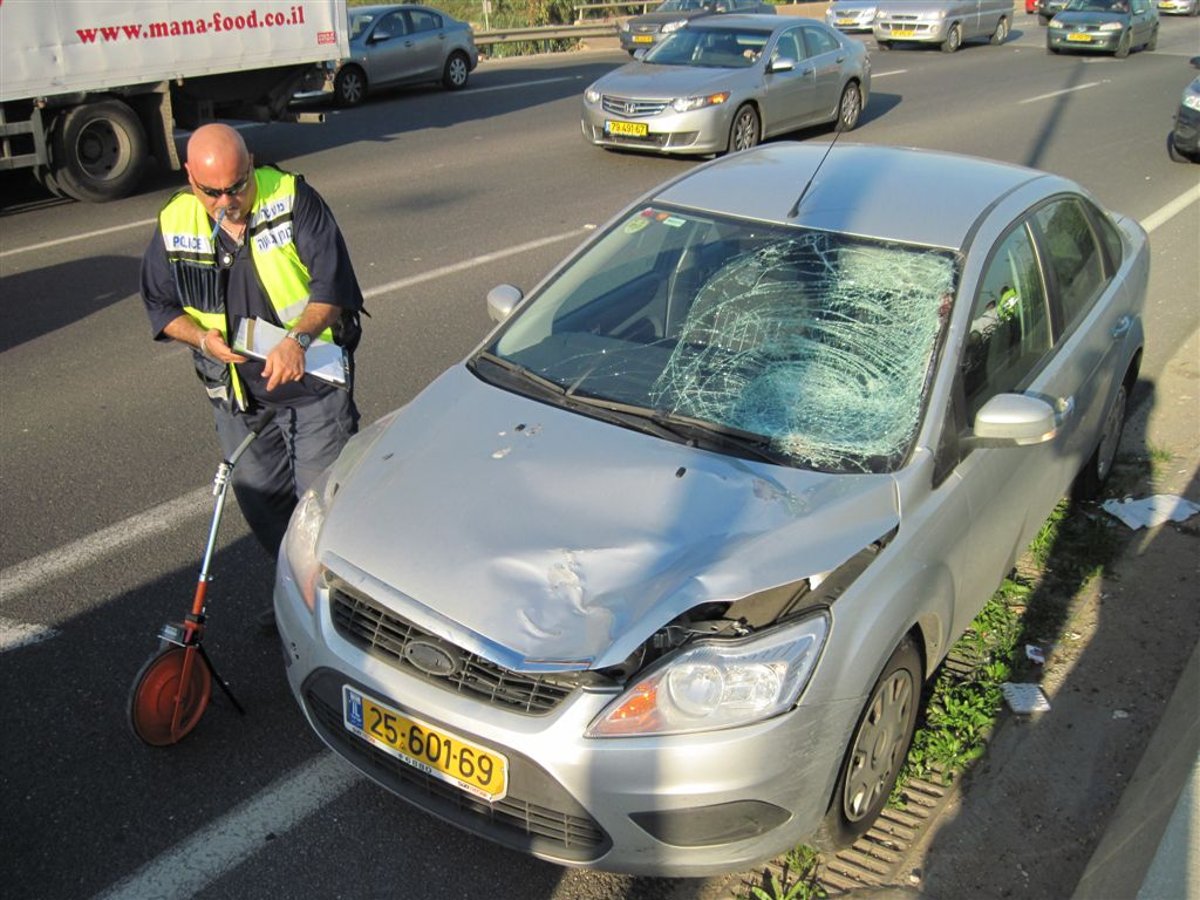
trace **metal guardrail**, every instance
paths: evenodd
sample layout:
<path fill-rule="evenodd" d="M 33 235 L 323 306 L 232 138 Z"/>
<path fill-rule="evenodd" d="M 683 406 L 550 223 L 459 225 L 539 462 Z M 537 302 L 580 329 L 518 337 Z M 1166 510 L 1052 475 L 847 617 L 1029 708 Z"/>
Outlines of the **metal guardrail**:
<path fill-rule="evenodd" d="M 561 25 L 500 29 L 474 32 L 474 41 L 477 46 L 484 47 L 502 43 L 579 39 L 591 37 L 616 37 L 619 27 L 614 23 L 598 23 L 591 25 Z"/>
<path fill-rule="evenodd" d="M 572 7 L 576 20 L 581 20 L 585 18 L 585 12 L 593 10 L 637 10 L 642 14 L 646 13 L 650 7 L 658 5 L 662 0 L 644 0 L 644 2 L 622 2 L 622 0 L 610 0 L 610 2 L 596 2 L 579 4 Z"/>

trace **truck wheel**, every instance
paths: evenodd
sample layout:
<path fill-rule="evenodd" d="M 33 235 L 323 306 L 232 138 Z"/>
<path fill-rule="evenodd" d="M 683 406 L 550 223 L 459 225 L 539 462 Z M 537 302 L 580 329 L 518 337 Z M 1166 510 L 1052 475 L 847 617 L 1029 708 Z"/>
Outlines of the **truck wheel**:
<path fill-rule="evenodd" d="M 951 25 L 950 29 L 947 34 L 946 39 L 942 42 L 941 47 L 942 52 L 947 53 L 954 53 L 960 48 L 962 41 L 962 32 L 960 24 L 956 23 Z"/>
<path fill-rule="evenodd" d="M 147 140 L 143 126 L 131 108 L 119 100 L 106 100 L 73 108 L 62 114 L 53 129 L 51 178 L 66 195 L 82 201 L 103 202 L 123 197 L 131 193 L 139 182 L 147 155 Z"/>
<path fill-rule="evenodd" d="M 466 86 L 470 70 L 468 57 L 463 52 L 454 52 L 447 58 L 444 68 L 442 83 L 447 89 L 454 90 L 460 89 Z"/>
<path fill-rule="evenodd" d="M 338 106 L 348 108 L 360 105 L 365 98 L 367 91 L 367 84 L 365 74 L 355 66 L 343 66 L 338 72 L 335 80 L 334 89 L 335 101 Z"/>

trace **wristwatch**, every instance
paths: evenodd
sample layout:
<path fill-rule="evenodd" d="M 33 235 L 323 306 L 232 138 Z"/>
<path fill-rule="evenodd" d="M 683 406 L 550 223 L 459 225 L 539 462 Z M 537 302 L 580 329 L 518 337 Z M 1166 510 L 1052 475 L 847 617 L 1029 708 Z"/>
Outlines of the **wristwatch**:
<path fill-rule="evenodd" d="M 312 336 L 308 333 L 295 330 L 289 330 L 285 336 L 292 339 L 299 344 L 302 350 L 307 351 L 312 341 Z"/>

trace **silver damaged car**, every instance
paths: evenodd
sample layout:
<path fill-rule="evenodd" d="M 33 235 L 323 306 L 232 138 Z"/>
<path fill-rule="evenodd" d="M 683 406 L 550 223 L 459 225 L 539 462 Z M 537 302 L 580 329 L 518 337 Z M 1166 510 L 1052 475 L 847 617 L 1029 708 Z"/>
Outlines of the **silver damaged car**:
<path fill-rule="evenodd" d="M 698 166 L 635 201 L 529 292 L 502 285 L 489 292 L 488 311 L 500 323 L 478 348 L 411 401 L 357 435 L 295 510 L 280 556 L 274 601 L 290 686 L 314 731 L 338 754 L 414 806 L 477 835 L 557 863 L 633 873 L 681 876 L 740 870 L 807 840 L 842 846 L 867 829 L 884 805 L 912 738 L 922 688 L 1066 490 L 1094 494 L 1110 471 L 1142 352 L 1149 245 L 1137 222 L 1105 211 L 1078 184 L 1040 171 L 949 154 L 839 143 L 828 148 L 782 141 Z M 941 188 L 899 205 L 889 186 L 937 182 Z"/>

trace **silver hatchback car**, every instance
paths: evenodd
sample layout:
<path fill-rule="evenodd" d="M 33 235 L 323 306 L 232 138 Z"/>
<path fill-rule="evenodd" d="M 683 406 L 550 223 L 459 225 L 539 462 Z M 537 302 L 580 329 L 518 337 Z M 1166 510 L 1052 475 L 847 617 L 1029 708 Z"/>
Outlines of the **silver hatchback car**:
<path fill-rule="evenodd" d="M 842 130 L 854 129 L 869 98 L 871 63 L 864 45 L 817 21 L 776 16 L 726 15 L 695 20 L 674 33 L 637 60 L 603 76 L 584 92 L 580 124 L 585 138 L 596 146 L 675 154 L 715 154 L 746 149 L 771 136 L 835 121 Z"/>
<path fill-rule="evenodd" d="M 781 142 L 694 168 L 633 203 L 523 298 L 515 287 L 493 288 L 487 305 L 500 327 L 407 405 L 363 430 L 296 508 L 280 557 L 274 600 L 290 685 L 313 729 L 333 750 L 414 806 L 488 839 L 561 864 L 676 877 L 742 869 L 816 835 L 822 844 L 843 845 L 867 829 L 885 804 L 913 734 L 921 689 L 1066 490 L 1095 491 L 1111 467 L 1142 352 L 1149 245 L 1136 221 L 1106 212 L 1078 184 L 1040 171 L 948 154 L 841 143 L 832 148 Z M 943 188 L 901 205 L 887 186 L 936 182 Z"/>

